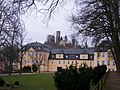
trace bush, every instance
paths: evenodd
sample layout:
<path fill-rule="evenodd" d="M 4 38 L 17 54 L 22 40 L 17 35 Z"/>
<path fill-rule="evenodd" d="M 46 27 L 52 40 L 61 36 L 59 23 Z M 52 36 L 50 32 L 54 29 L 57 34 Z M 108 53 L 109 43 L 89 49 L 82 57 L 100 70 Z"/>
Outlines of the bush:
<path fill-rule="evenodd" d="M 19 81 L 15 81 L 14 85 L 15 83 L 15 85 L 19 85 Z"/>
<path fill-rule="evenodd" d="M 107 69 L 106 65 L 102 65 L 100 66 L 101 65 L 98 66 L 93 69 L 92 76 L 93 84 L 96 85 L 100 80 L 106 72 Z"/>
<path fill-rule="evenodd" d="M 22 70 L 22 72 L 27 72 L 25 73 L 30 72 L 31 72 L 31 67 L 29 66 L 24 66 Z"/>
<path fill-rule="evenodd" d="M 78 68 L 72 65 L 69 65 L 71 66 L 65 69 L 59 70 L 56 72 L 55 71 L 55 76 L 53 77 L 55 82 L 55 86 L 59 89 L 57 90 L 90 90 L 90 86 L 91 80 L 93 80 L 93 84 L 97 84 L 99 81 L 103 76 L 106 72 L 107 68 L 105 65 L 99 66 L 98 66 L 93 69 L 90 67 L 86 67 L 84 64 L 84 67 L 79 67 L 81 68 L 77 69 Z"/>
<path fill-rule="evenodd" d="M 55 72 L 54 81 L 55 81 L 55 85 L 58 89 L 59 90 L 81 90 L 79 89 L 84 90 L 89 90 L 90 86 L 89 88 L 91 79 L 92 68 L 89 68 L 83 67 L 78 70 L 75 66 L 71 65 L 69 68 L 63 69 L 60 71 Z"/>
<path fill-rule="evenodd" d="M 32 67 L 33 72 L 37 72 L 38 68 L 36 64 L 33 64 Z"/>
<path fill-rule="evenodd" d="M 1 77 L 0 79 L 0 86 L 2 86 L 6 83 L 5 82 Z"/>

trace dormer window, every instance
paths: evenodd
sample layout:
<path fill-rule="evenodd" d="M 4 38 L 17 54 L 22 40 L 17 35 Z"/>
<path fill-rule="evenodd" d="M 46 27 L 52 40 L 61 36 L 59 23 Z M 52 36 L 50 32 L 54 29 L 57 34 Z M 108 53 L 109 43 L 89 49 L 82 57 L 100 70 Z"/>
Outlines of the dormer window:
<path fill-rule="evenodd" d="M 111 57 L 111 53 L 109 51 L 108 53 L 108 57 Z"/>
<path fill-rule="evenodd" d="M 54 56 L 56 55 L 52 55 L 52 58 L 56 57 Z"/>
<path fill-rule="evenodd" d="M 90 58 L 91 59 L 94 57 L 91 55 Z"/>
<path fill-rule="evenodd" d="M 38 47 L 39 50 L 41 50 L 41 47 Z"/>
<path fill-rule="evenodd" d="M 78 58 L 78 55 L 76 55 L 76 58 Z"/>
<path fill-rule="evenodd" d="M 103 50 L 103 47 L 100 47 L 100 50 Z"/>
<path fill-rule="evenodd" d="M 64 56 L 67 58 L 68 58 L 68 55 Z"/>
<path fill-rule="evenodd" d="M 85 56 L 83 54 L 82 59 L 85 59 Z"/>
<path fill-rule="evenodd" d="M 98 57 L 100 57 L 100 53 L 98 51 L 97 56 Z"/>
<path fill-rule="evenodd" d="M 102 57 L 105 57 L 105 52 L 103 52 L 102 55 Z"/>

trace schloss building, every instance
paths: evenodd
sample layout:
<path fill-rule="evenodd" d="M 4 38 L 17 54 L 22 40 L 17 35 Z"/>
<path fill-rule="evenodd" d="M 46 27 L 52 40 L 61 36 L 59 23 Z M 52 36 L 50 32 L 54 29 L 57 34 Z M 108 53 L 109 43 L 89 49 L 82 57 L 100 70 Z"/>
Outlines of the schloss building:
<path fill-rule="evenodd" d="M 97 46 L 98 47 L 92 48 L 66 48 L 68 49 L 62 48 L 54 48 L 49 46 L 49 47 L 43 44 L 37 42 L 31 43 L 28 44 L 24 46 L 25 53 L 23 58 L 22 63 L 23 67 L 26 66 L 32 66 L 32 64 L 36 63 L 40 63 L 41 72 L 48 71 L 57 71 L 57 69 L 61 68 L 65 68 L 71 64 L 72 63 L 78 67 L 81 65 L 85 64 L 89 67 L 94 67 L 98 65 L 106 65 L 108 69 L 112 70 L 116 70 L 115 60 L 114 62 L 113 58 L 112 53 L 109 46 L 106 41 L 104 41 Z"/>

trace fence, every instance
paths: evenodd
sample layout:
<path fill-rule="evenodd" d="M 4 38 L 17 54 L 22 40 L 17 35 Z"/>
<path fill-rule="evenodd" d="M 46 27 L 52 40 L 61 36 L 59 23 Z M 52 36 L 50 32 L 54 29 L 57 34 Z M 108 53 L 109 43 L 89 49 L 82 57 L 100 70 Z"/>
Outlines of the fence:
<path fill-rule="evenodd" d="M 102 78 L 97 84 L 93 90 L 103 90 L 103 86 L 104 86 L 106 81 L 108 77 L 109 71 L 111 70 L 108 70 Z"/>

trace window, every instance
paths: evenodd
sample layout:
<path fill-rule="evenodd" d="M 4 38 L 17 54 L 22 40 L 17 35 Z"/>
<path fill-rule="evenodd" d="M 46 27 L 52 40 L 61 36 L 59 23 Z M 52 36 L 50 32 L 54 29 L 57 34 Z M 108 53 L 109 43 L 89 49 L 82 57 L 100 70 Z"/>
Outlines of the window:
<path fill-rule="evenodd" d="M 52 64 L 54 64 L 54 60 L 52 60 Z"/>
<path fill-rule="evenodd" d="M 68 58 L 68 55 L 66 55 L 66 58 Z"/>
<path fill-rule="evenodd" d="M 102 65 L 105 65 L 105 61 L 102 61 Z"/>
<path fill-rule="evenodd" d="M 91 54 L 90 59 L 93 59 L 93 56 Z"/>
<path fill-rule="evenodd" d="M 32 64 L 34 64 L 34 60 L 32 60 Z"/>
<path fill-rule="evenodd" d="M 90 66 L 92 66 L 92 61 L 90 61 Z"/>
<path fill-rule="evenodd" d="M 59 59 L 58 64 L 60 64 L 60 60 Z"/>
<path fill-rule="evenodd" d="M 113 59 L 113 66 L 115 66 L 115 61 Z"/>
<path fill-rule="evenodd" d="M 59 53 L 58 58 L 61 58 L 61 54 L 60 55 Z"/>
<path fill-rule="evenodd" d="M 98 57 L 100 57 L 100 53 L 98 51 L 97 56 Z"/>
<path fill-rule="evenodd" d="M 86 56 L 82 55 L 82 59 L 85 59 L 85 57 Z"/>
<path fill-rule="evenodd" d="M 75 64 L 78 64 L 78 61 L 76 59 Z"/>
<path fill-rule="evenodd" d="M 41 51 L 39 54 L 40 58 L 42 55 Z"/>
<path fill-rule="evenodd" d="M 85 61 L 83 61 L 83 64 L 85 64 Z"/>
<path fill-rule="evenodd" d="M 38 52 L 36 52 L 36 57 L 38 57 Z"/>
<path fill-rule="evenodd" d="M 65 61 L 63 61 L 63 64 L 65 64 Z"/>
<path fill-rule="evenodd" d="M 41 47 L 38 47 L 39 50 L 41 50 Z"/>
<path fill-rule="evenodd" d="M 28 58 L 27 63 L 29 63 L 29 59 Z"/>
<path fill-rule="evenodd" d="M 78 55 L 76 55 L 76 58 L 78 58 Z"/>
<path fill-rule="evenodd" d="M 29 56 L 28 52 L 25 52 L 25 55 L 28 56 Z"/>
<path fill-rule="evenodd" d="M 34 56 L 34 54 L 36 53 L 32 52 L 32 56 Z"/>
<path fill-rule="evenodd" d="M 109 51 L 108 53 L 108 57 L 111 57 L 111 53 Z"/>
<path fill-rule="evenodd" d="M 107 65 L 109 66 L 110 65 L 110 61 L 107 61 Z"/>
<path fill-rule="evenodd" d="M 68 64 L 70 64 L 70 61 L 68 59 Z"/>
<path fill-rule="evenodd" d="M 100 47 L 100 50 L 103 50 L 103 47 Z"/>
<path fill-rule="evenodd" d="M 102 57 L 105 57 L 105 52 L 103 52 L 102 55 Z"/>
<path fill-rule="evenodd" d="M 52 58 L 54 58 L 54 55 L 52 55 Z"/>
<path fill-rule="evenodd" d="M 97 67 L 99 65 L 99 61 L 97 61 Z"/>

